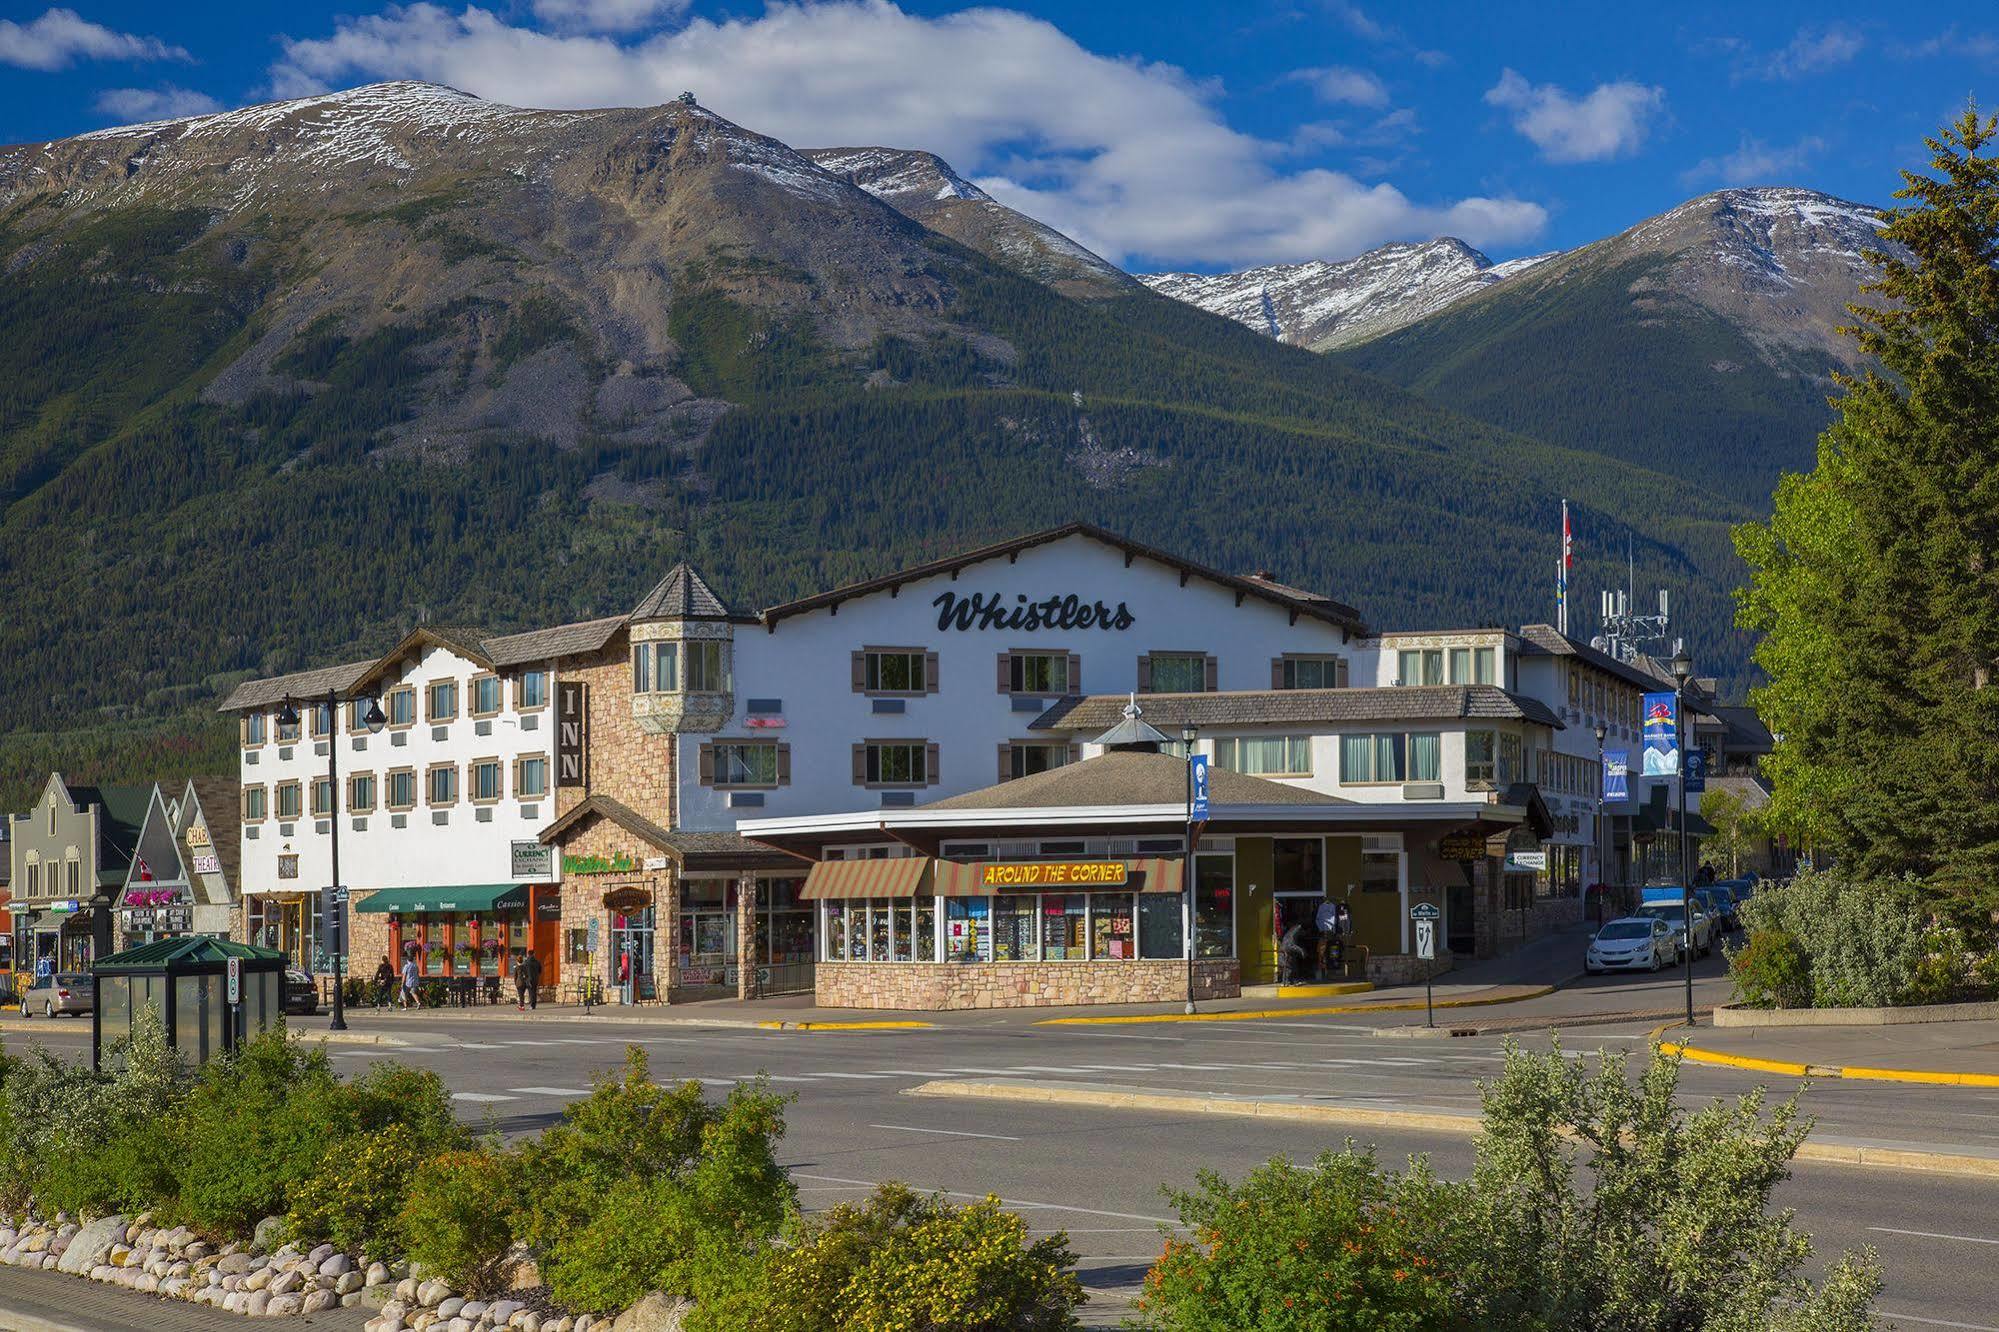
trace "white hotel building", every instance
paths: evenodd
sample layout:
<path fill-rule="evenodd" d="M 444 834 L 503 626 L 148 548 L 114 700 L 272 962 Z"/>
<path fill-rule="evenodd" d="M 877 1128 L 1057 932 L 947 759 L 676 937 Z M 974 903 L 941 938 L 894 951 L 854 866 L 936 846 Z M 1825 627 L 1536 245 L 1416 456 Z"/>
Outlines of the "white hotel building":
<path fill-rule="evenodd" d="M 1434 900 L 1450 953 L 1488 955 L 1582 911 L 1576 889 L 1598 878 L 1595 726 L 1635 738 L 1640 674 L 1546 629 L 1372 634 L 1354 608 L 1258 574 L 1227 574 L 1087 525 L 1071 524 L 749 614 L 731 607 L 684 564 L 629 613 L 525 635 L 421 627 L 379 660 L 244 684 L 223 706 L 243 716 L 244 866 L 253 934 L 310 960 L 314 897 L 331 880 L 330 821 L 340 819 L 341 871 L 357 910 L 350 967 L 371 972 L 380 953 L 418 956 L 427 975 L 501 979 L 524 948 L 541 954 L 545 984 L 622 977 L 639 997 L 812 987 L 828 1002 L 1046 1002 L 1149 996 L 1146 963 L 1167 961 L 1163 888 L 1195 875 L 1204 984 L 1220 989 L 1275 979 L 1277 936 L 1286 921 L 1329 895 L 1349 902 L 1375 975 L 1410 975 L 1408 905 Z M 1134 754 L 1087 763 L 1134 694 L 1146 721 L 1175 739 L 1190 725 L 1236 798 L 1203 836 L 1197 865 L 1180 856 L 1185 815 L 1154 799 L 1164 770 Z M 1039 895 L 1042 927 L 1028 930 L 1019 897 L 967 892 L 967 865 L 1083 858 L 1125 864 L 1127 892 Z M 1078 763 L 1079 801 L 1065 812 L 1019 802 Z M 275 716 L 285 697 L 297 699 L 307 734 L 279 737 Z M 325 808 L 328 745 L 341 765 L 339 810 Z M 308 704 L 332 691 L 342 702 L 333 735 Z M 985 821 L 1005 836 L 925 834 Z M 358 724 L 377 700 L 387 720 L 379 735 Z M 849 861 L 903 862 L 878 871 L 828 868 Z"/>

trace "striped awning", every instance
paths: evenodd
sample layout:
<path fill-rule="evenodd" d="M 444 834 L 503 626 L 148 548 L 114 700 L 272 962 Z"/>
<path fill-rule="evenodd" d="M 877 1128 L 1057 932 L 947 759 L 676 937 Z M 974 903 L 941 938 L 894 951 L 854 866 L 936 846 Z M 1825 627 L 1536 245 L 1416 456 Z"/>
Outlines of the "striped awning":
<path fill-rule="evenodd" d="M 1177 858 L 1135 858 L 1124 860 L 1129 872 L 1126 882 L 1120 885 L 1070 886 L 1057 889 L 1028 887 L 995 890 L 983 883 L 984 862 L 936 861 L 933 875 L 936 893 L 946 897 L 983 897 L 994 892 L 1106 892 L 1181 893 L 1183 883 L 1183 861 Z"/>
<path fill-rule="evenodd" d="M 926 857 L 912 856 L 886 859 L 827 861 L 813 864 L 799 895 L 801 900 L 848 900 L 880 897 L 907 898 L 928 891 L 926 881 L 932 862 Z"/>

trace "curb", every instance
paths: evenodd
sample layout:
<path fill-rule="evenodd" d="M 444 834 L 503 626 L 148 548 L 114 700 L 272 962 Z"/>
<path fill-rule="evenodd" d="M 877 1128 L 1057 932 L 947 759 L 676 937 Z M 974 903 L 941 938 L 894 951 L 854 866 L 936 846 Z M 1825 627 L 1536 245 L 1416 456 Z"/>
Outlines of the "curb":
<path fill-rule="evenodd" d="M 901 1020 L 813 1021 L 769 1021 L 756 1023 L 757 1029 L 768 1030 L 833 1032 L 852 1031 L 901 1030 L 934 1030 L 937 1024 L 915 1020 Z"/>
<path fill-rule="evenodd" d="M 1661 1050 L 1698 1064 L 1798 1077 L 1827 1078 L 1858 1081 L 1876 1081 L 1926 1085 L 1999 1088 L 1999 1075 L 1941 1070 L 1912 1070 L 1851 1066 L 1814 1065 L 1740 1055 L 1657 1039 L 1673 1023 L 1652 1032 Z"/>
<path fill-rule="evenodd" d="M 1334 997 L 1374 991 L 1376 987 L 1371 981 L 1312 983 L 1295 985 L 1281 984 L 1276 987 L 1276 998 L 1315 998 Z"/>
<path fill-rule="evenodd" d="M 1397 1001 L 1377 1004 L 1245 1010 L 1210 1013 L 1141 1014 L 1052 1018 L 1039 1020 L 1031 1025 L 1118 1025 L 1187 1022 L 1222 1022 L 1284 1019 L 1309 1016 L 1424 1011 L 1426 1006 L 1422 1001 Z M 1554 992 L 1556 986 L 1537 986 L 1519 994 L 1498 997 L 1436 1001 L 1434 1009 L 1486 1007 L 1536 999 Z"/>
<path fill-rule="evenodd" d="M 933 1081 L 903 1090 L 902 1095 L 1009 1101 L 1108 1109 L 1137 1110 L 1394 1129 L 1477 1134 L 1483 1127 L 1482 1117 L 1443 1112 L 1409 1111 L 1251 1099 L 1231 1099 L 1138 1090 L 1128 1092 L 1021 1082 L 946 1081 Z M 1927 1151 L 1878 1145 L 1805 1141 L 1794 1154 L 1794 1160 L 1855 1167 L 1911 1171 L 1999 1179 L 1999 1158 Z"/>

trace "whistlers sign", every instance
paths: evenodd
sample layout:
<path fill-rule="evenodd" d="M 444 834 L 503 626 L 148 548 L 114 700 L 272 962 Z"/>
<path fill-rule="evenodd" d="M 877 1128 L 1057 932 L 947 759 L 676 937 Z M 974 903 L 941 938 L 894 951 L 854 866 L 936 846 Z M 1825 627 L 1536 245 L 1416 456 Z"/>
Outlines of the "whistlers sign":
<path fill-rule="evenodd" d="M 1128 867 L 1123 861 L 1100 861 L 1096 862 L 1051 862 L 989 863 L 981 866 L 981 885 L 988 888 L 1025 888 L 1079 886 L 1120 886 L 1128 881 Z"/>
<path fill-rule="evenodd" d="M 1032 600 L 1025 594 L 1016 594 L 1011 606 L 1002 594 L 977 593 L 961 598 L 955 592 L 945 591 L 931 603 L 939 609 L 938 630 L 999 630 L 1029 632 L 1044 629 L 1068 631 L 1095 628 L 1111 632 L 1130 629 L 1136 620 L 1123 601 L 1113 609 L 1101 601 L 1086 602 L 1072 593 Z"/>

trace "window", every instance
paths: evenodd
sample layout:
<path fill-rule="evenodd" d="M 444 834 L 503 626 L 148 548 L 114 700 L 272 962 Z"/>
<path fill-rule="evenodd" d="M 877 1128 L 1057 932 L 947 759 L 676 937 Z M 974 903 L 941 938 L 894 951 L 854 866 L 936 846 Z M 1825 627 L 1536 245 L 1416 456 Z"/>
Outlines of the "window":
<path fill-rule="evenodd" d="M 476 804 L 489 804 L 499 801 L 504 793 L 501 762 L 497 757 L 473 760 L 469 766 L 469 793 L 471 801 Z"/>
<path fill-rule="evenodd" d="M 406 728 L 414 725 L 416 718 L 415 692 L 412 686 L 402 686 L 390 691 L 386 697 L 385 712 L 389 728 Z"/>
<path fill-rule="evenodd" d="M 517 682 L 517 708 L 521 710 L 537 709 L 546 705 L 548 690 L 548 672 L 539 670 L 523 672 Z"/>
<path fill-rule="evenodd" d="M 474 718 L 496 716 L 502 709 L 502 694 L 500 681 L 496 676 L 482 675 L 474 678 L 471 683 L 471 713 Z"/>
<path fill-rule="evenodd" d="M 404 768 L 390 771 L 386 775 L 386 805 L 389 810 L 398 812 L 412 809 L 416 803 L 416 777 L 414 769 Z"/>
<path fill-rule="evenodd" d="M 282 820 L 298 818 L 301 812 L 302 790 L 301 784 L 295 780 L 278 784 L 275 788 L 276 817 Z"/>
<path fill-rule="evenodd" d="M 1490 647 L 1482 647 L 1473 649 L 1473 674 L 1472 683 L 1485 684 L 1496 684 L 1496 650 Z"/>
<path fill-rule="evenodd" d="M 719 641 L 691 641 L 685 644 L 686 672 L 686 690 L 690 692 L 727 692 L 728 685 L 723 663 L 723 646 Z"/>
<path fill-rule="evenodd" d="M 446 680 L 432 683 L 427 689 L 426 704 L 427 720 L 433 724 L 448 722 L 456 718 L 458 709 L 458 687 L 455 681 Z"/>
<path fill-rule="evenodd" d="M 39 860 L 30 859 L 26 865 L 26 896 L 30 898 L 37 896 L 39 892 L 40 870 Z"/>
<path fill-rule="evenodd" d="M 244 787 L 242 794 L 243 821 L 247 823 L 263 821 L 267 816 L 267 791 L 263 785 Z"/>
<path fill-rule="evenodd" d="M 1007 654 L 1007 692 L 1017 694 L 1065 694 L 1076 691 L 1077 687 L 1072 679 L 1071 658 L 1068 653 L 1015 652 Z"/>
<path fill-rule="evenodd" d="M 288 724 L 280 719 L 275 721 L 275 732 L 277 741 L 281 744 L 295 743 L 300 737 L 300 722 L 296 720 Z"/>
<path fill-rule="evenodd" d="M 1508 784 L 1522 780 L 1520 736 L 1509 734 L 1500 734 L 1499 739 L 1498 782 Z"/>
<path fill-rule="evenodd" d="M 921 694 L 929 691 L 934 656 L 920 649 L 870 648 L 854 654 L 854 684 L 857 692 L 895 694 Z"/>
<path fill-rule="evenodd" d="M 68 896 L 79 897 L 81 886 L 80 860 L 72 858 L 65 861 Z"/>
<path fill-rule="evenodd" d="M 328 737 L 333 728 L 333 709 L 326 704 L 313 704 L 307 711 L 311 738 L 316 740 Z"/>
<path fill-rule="evenodd" d="M 515 795 L 521 799 L 541 798 L 547 794 L 548 760 L 544 755 L 523 756 L 516 761 L 515 774 Z"/>
<path fill-rule="evenodd" d="M 1234 859 L 1230 856 L 1198 855 L 1196 859 L 1196 879 L 1194 897 L 1196 954 L 1204 959 L 1236 957 L 1233 910 Z"/>
<path fill-rule="evenodd" d="M 856 784 L 896 786 L 922 786 L 936 781 L 933 762 L 935 746 L 923 742 L 876 741 L 854 746 Z"/>
<path fill-rule="evenodd" d="M 242 719 L 241 725 L 242 731 L 241 742 L 244 748 L 251 748 L 263 745 L 266 741 L 267 717 L 262 713 L 248 713 Z"/>
<path fill-rule="evenodd" d="M 782 761 L 786 747 L 774 742 L 729 741 L 711 743 L 702 747 L 701 778 L 703 784 L 718 787 L 775 787 L 788 779 L 788 762 Z"/>
<path fill-rule="evenodd" d="M 458 770 L 455 764 L 440 764 L 432 767 L 427 771 L 426 786 L 427 804 L 433 807 L 447 807 L 456 803 L 458 795 Z"/>
<path fill-rule="evenodd" d="M 1444 684 L 1444 652 L 1440 649 L 1423 649 L 1419 650 L 1403 650 L 1398 653 L 1398 683 L 1403 686 L 1434 685 Z"/>
<path fill-rule="evenodd" d="M 348 726 L 349 733 L 358 736 L 367 734 L 367 716 L 371 701 L 364 698 L 351 701 L 347 706 Z"/>
<path fill-rule="evenodd" d="M 1073 761 L 1075 757 L 1068 743 L 1028 742 L 1011 742 L 1001 746 L 1000 781 L 1013 780 L 1064 766 Z"/>
<path fill-rule="evenodd" d="M 1311 744 L 1308 736 L 1264 736 L 1259 737 L 1221 738 L 1214 741 L 1214 759 L 1219 767 L 1245 775 L 1307 777 L 1312 774 Z"/>
<path fill-rule="evenodd" d="M 674 692 L 678 690 L 678 662 L 677 645 L 670 642 L 639 642 L 632 646 L 633 674 L 633 688 L 635 693 Z"/>
<path fill-rule="evenodd" d="M 376 806 L 376 779 L 372 773 L 356 773 L 349 777 L 349 811 L 353 814 L 367 814 L 373 812 Z"/>
<path fill-rule="evenodd" d="M 1141 692 L 1162 693 L 1180 693 L 1203 692 L 1212 688 L 1211 679 L 1215 672 L 1215 659 L 1198 654 L 1182 653 L 1152 653 L 1140 660 L 1139 681 Z"/>
<path fill-rule="evenodd" d="M 1334 656 L 1308 657 L 1287 657 L 1274 661 L 1273 689 L 1313 689 L 1346 687 L 1348 682 L 1347 665 L 1344 659 Z"/>
<path fill-rule="evenodd" d="M 1467 786 L 1473 789 L 1489 789 L 1497 781 L 1495 733 L 1490 731 L 1470 731 L 1465 734 L 1465 777 Z"/>
<path fill-rule="evenodd" d="M 333 784 L 330 778 L 320 777 L 312 779 L 311 790 L 311 811 L 314 818 L 328 818 L 335 812 L 333 808 Z"/>
<path fill-rule="evenodd" d="M 1440 780 L 1440 738 L 1437 732 L 1424 733 L 1393 733 L 1349 734 L 1341 737 L 1341 781 L 1347 784 L 1378 784 L 1410 781 L 1433 782 Z"/>

